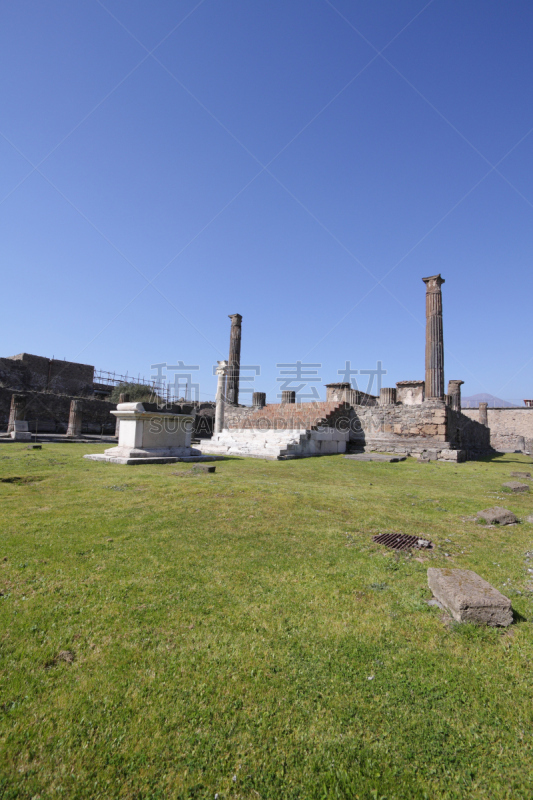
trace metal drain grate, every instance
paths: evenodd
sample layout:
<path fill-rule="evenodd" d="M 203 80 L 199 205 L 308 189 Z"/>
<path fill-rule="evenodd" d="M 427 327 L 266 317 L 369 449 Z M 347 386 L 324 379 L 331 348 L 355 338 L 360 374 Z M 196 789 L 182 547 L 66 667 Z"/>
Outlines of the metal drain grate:
<path fill-rule="evenodd" d="M 387 547 L 396 550 L 423 549 L 432 549 L 433 545 L 431 541 L 416 536 L 404 534 L 392 533 L 394 534 L 381 534 L 373 537 L 373 541 L 379 544 L 385 545 Z"/>

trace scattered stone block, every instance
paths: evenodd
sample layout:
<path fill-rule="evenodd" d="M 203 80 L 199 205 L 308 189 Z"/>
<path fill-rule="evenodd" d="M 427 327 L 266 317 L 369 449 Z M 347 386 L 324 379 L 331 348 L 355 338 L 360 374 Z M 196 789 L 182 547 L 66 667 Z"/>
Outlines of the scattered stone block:
<path fill-rule="evenodd" d="M 516 472 L 512 472 L 510 473 L 511 477 L 515 477 L 525 479 L 531 479 L 531 473 L 529 472 L 522 472 L 518 471 Z"/>
<path fill-rule="evenodd" d="M 38 450 L 42 449 L 42 445 L 40 444 L 31 444 L 33 445 L 29 445 L 26 449 L 31 450 Z"/>
<path fill-rule="evenodd" d="M 514 513 L 502 507 L 497 506 L 477 512 L 477 517 L 479 521 L 484 521 L 489 525 L 498 525 L 515 524 L 518 520 Z"/>
<path fill-rule="evenodd" d="M 511 481 L 503 484 L 502 489 L 505 491 L 516 493 L 524 493 L 530 491 L 530 485 L 521 483 L 515 481 Z"/>
<path fill-rule="evenodd" d="M 526 522 L 531 523 L 533 523 L 533 515 L 529 515 L 526 519 Z"/>
<path fill-rule="evenodd" d="M 493 626 L 509 626 L 513 620 L 511 601 L 474 572 L 470 570 L 428 568 L 428 584 L 436 599 L 447 608 L 457 622 L 468 622 Z"/>

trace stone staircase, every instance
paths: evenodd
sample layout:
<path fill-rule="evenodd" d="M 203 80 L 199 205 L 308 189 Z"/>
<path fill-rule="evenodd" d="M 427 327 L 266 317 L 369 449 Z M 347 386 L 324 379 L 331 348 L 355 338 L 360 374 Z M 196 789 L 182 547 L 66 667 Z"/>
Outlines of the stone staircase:
<path fill-rule="evenodd" d="M 347 405 L 343 403 L 311 403 L 307 404 L 272 405 L 244 415 L 240 427 L 234 421 L 219 434 L 215 434 L 211 439 L 203 441 L 196 447 L 206 454 L 234 455 L 281 460 L 344 453 L 349 439 L 349 431 L 337 430 L 334 424 L 346 413 Z"/>

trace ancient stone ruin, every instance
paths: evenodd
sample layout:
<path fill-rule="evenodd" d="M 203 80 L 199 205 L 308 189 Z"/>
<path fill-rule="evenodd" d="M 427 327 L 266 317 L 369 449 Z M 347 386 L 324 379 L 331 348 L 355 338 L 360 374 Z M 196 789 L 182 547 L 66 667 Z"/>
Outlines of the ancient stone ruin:
<path fill-rule="evenodd" d="M 326 402 L 296 403 L 294 391 L 284 391 L 279 404 L 265 404 L 265 394 L 256 392 L 252 407 L 238 406 L 238 394 L 242 315 L 231 315 L 230 357 L 226 368 L 219 362 L 217 404 L 217 422 L 214 436 L 199 446 L 203 452 L 280 459 L 296 458 L 352 452 L 383 452 L 456 462 L 491 453 L 490 432 L 485 425 L 464 415 L 461 410 L 461 380 L 451 380 L 445 395 L 442 301 L 442 276 L 436 275 L 423 279 L 426 286 L 426 328 L 425 381 L 413 380 L 397 382 L 396 387 L 381 388 L 379 397 L 356 390 L 348 383 L 326 384 Z M 225 379 L 228 384 L 224 395 L 223 387 Z"/>

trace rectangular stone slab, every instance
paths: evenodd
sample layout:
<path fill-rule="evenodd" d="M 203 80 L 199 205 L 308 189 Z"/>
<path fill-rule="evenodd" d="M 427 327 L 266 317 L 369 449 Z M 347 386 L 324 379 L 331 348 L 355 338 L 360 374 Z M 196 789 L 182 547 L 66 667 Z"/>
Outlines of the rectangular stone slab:
<path fill-rule="evenodd" d="M 513 620 L 511 601 L 474 572 L 470 570 L 428 568 L 428 584 L 436 599 L 444 605 L 458 622 L 469 622 L 494 626 L 509 626 Z"/>

